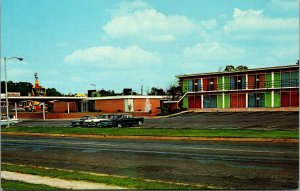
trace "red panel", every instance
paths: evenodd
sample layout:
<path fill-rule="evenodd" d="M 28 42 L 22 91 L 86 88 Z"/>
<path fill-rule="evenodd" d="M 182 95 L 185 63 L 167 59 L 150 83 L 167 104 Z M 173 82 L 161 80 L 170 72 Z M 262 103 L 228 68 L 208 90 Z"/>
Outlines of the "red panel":
<path fill-rule="evenodd" d="M 248 89 L 254 89 L 255 88 L 255 84 L 256 76 L 254 75 L 248 75 Z"/>
<path fill-rule="evenodd" d="M 216 76 L 213 80 L 214 84 L 214 89 L 212 90 L 217 90 L 217 78 Z"/>
<path fill-rule="evenodd" d="M 299 107 L 299 92 L 291 92 L 291 107 Z"/>
<path fill-rule="evenodd" d="M 238 94 L 238 107 L 241 108 L 245 108 L 246 106 L 246 95 L 244 94 Z"/>
<path fill-rule="evenodd" d="M 238 94 L 230 94 L 230 107 L 233 108 L 237 108 L 238 106 Z"/>
<path fill-rule="evenodd" d="M 195 108 L 201 108 L 201 96 L 195 96 Z"/>
<path fill-rule="evenodd" d="M 290 92 L 281 92 L 281 107 L 289 107 L 290 105 Z"/>
<path fill-rule="evenodd" d="M 194 96 L 188 96 L 188 107 L 191 108 L 195 108 L 195 101 Z"/>
<path fill-rule="evenodd" d="M 208 91 L 209 78 L 208 80 L 208 78 L 204 78 L 203 81 L 203 91 Z"/>
<path fill-rule="evenodd" d="M 265 74 L 259 74 L 258 79 L 259 77 L 259 88 L 264 88 L 265 87 L 264 83 L 265 85 Z"/>

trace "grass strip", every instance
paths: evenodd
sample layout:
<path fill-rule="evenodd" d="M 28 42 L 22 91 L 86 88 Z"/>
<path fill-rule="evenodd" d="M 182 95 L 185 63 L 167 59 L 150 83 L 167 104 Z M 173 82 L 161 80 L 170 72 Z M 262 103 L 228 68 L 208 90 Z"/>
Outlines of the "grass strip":
<path fill-rule="evenodd" d="M 14 126 L 16 127 L 4 128 L 1 129 L 2 132 L 16 132 L 39 133 L 62 134 L 78 134 L 93 135 L 128 136 L 161 136 L 194 137 L 217 137 L 240 138 L 262 138 L 285 139 L 299 139 L 299 133 L 298 129 L 296 130 L 261 130 L 239 129 L 161 129 L 157 128 L 153 129 L 139 128 L 94 128 L 72 127 L 30 127 Z"/>
<path fill-rule="evenodd" d="M 28 166 L 12 164 L 2 164 L 2 170 L 3 170 L 28 174 L 35 175 L 52 177 L 53 178 L 58 178 L 68 180 L 78 180 L 104 184 L 120 186 L 133 189 L 148 189 L 152 190 L 159 189 L 169 189 L 173 190 L 178 189 L 215 189 L 215 187 L 200 185 L 195 186 L 193 185 L 182 185 L 167 183 L 148 181 L 141 179 L 126 177 L 104 176 L 81 172 L 54 169 L 42 168 Z"/>
<path fill-rule="evenodd" d="M 24 182 L 16 181 L 11 180 L 1 179 L 1 186 L 3 190 L 58 190 L 61 188 L 52 187 L 47 185 L 39 184 L 33 184 Z"/>

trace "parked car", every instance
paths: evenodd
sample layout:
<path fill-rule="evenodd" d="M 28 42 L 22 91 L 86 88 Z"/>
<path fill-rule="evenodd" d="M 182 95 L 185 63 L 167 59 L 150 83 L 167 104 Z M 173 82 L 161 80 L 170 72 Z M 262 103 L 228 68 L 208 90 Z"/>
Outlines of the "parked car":
<path fill-rule="evenodd" d="M 72 127 L 83 126 L 86 120 L 89 120 L 95 118 L 95 117 L 87 115 L 88 116 L 83 116 L 78 120 L 71 121 L 70 124 Z"/>
<path fill-rule="evenodd" d="M 11 119 L 9 116 L 7 119 L 7 116 L 1 115 L 1 119 L 0 124 L 2 126 L 13 126 L 19 123 L 19 120 L 17 119 Z"/>
<path fill-rule="evenodd" d="M 13 108 L 12 111 L 16 111 L 16 110 L 21 112 L 25 111 L 25 108 L 18 107 L 20 108 L 15 109 L 17 108 Z"/>
<path fill-rule="evenodd" d="M 86 120 L 85 120 L 83 125 L 87 127 L 97 127 L 95 126 L 99 127 L 102 121 L 106 121 L 110 119 L 113 115 L 114 114 L 102 114 L 104 115 L 99 115 L 95 117 L 97 118 L 93 118 Z"/>
<path fill-rule="evenodd" d="M 98 126 L 101 127 L 117 127 L 132 126 L 136 125 L 138 126 L 142 126 L 144 123 L 144 118 L 141 117 L 137 118 L 132 117 L 132 115 L 128 114 L 113 114 L 115 115 L 111 115 L 109 119 L 101 121 Z"/>

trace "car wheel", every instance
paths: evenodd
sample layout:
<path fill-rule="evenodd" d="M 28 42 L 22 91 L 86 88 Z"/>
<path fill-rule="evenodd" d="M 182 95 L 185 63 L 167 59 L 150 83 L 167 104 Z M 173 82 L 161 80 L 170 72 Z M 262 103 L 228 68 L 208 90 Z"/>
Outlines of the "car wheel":
<path fill-rule="evenodd" d="M 140 120 L 137 124 L 139 125 L 137 126 L 142 126 L 143 124 L 142 120 L 141 122 Z"/>
<path fill-rule="evenodd" d="M 122 124 L 118 124 L 117 127 L 120 128 L 122 127 Z"/>

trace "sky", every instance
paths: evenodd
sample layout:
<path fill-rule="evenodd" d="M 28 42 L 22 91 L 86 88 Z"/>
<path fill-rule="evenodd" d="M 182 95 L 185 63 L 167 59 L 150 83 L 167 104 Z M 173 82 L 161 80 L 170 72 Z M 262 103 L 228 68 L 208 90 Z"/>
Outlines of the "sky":
<path fill-rule="evenodd" d="M 152 87 L 165 89 L 177 81 L 175 75 L 210 72 L 215 72 L 227 65 L 245 65 L 249 68 L 255 68 L 288 65 L 295 64 L 299 57 L 299 0 L 152 0 L 2 0 L 1 7 L 1 64 L 4 57 L 10 58 L 16 56 L 25 58 L 22 62 L 12 59 L 7 62 L 7 79 L 16 82 L 24 81 L 34 83 L 34 73 L 38 72 L 40 85 L 50 88 L 54 88 L 63 93 L 86 93 L 90 89 L 103 89 L 122 93 L 123 88 L 131 88 L 135 91 L 140 93 L 142 84 L 144 93 Z M 3 66 L 2 71 L 1 80 L 3 80 Z"/>

